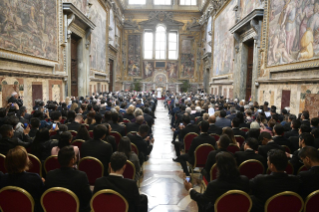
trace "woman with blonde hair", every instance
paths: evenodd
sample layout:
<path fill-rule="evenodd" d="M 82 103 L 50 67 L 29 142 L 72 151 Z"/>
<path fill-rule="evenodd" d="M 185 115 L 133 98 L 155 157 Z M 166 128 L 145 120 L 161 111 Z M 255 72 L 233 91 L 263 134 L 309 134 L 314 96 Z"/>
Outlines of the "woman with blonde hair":
<path fill-rule="evenodd" d="M 239 142 L 237 142 L 234 136 L 234 134 L 231 128 L 229 127 L 224 127 L 222 131 L 223 131 L 222 134 L 223 135 L 228 135 L 228 136 L 232 142 L 234 144 L 238 146 L 239 148 L 240 146 Z"/>
<path fill-rule="evenodd" d="M 130 105 L 126 110 L 126 112 L 123 117 L 124 118 L 131 120 L 130 121 L 136 118 L 135 117 L 133 114 L 133 113 L 135 109 L 135 106 L 134 105 Z"/>
<path fill-rule="evenodd" d="M 70 110 L 75 111 L 76 108 L 78 108 L 78 104 L 76 103 L 72 103 L 71 108 L 70 106 Z"/>

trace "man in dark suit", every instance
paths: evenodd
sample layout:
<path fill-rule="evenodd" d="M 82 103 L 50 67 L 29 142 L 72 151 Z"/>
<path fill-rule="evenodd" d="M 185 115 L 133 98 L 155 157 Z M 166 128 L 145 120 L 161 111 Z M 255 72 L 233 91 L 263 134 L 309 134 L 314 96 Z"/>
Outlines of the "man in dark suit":
<path fill-rule="evenodd" d="M 40 124 L 40 120 L 37 118 L 32 118 L 30 124 L 30 130 L 29 134 L 30 138 L 34 138 L 39 130 Z"/>
<path fill-rule="evenodd" d="M 85 172 L 80 171 L 73 168 L 73 166 L 76 162 L 76 158 L 73 146 L 66 146 L 61 149 L 58 154 L 58 161 L 61 167 L 61 168 L 53 170 L 48 173 L 46 177 L 45 186 L 48 189 L 54 187 L 62 187 L 70 190 L 76 194 L 79 199 L 80 207 L 80 212 L 90 212 L 90 200 L 92 196 L 92 192 L 91 192 L 89 183 L 88 178 Z"/>
<path fill-rule="evenodd" d="M 231 107 L 230 110 L 230 115 L 226 116 L 226 118 L 232 121 L 235 117 L 236 119 L 237 114 L 236 113 L 236 109 L 233 107 Z"/>
<path fill-rule="evenodd" d="M 268 152 L 268 167 L 272 173 L 270 175 L 266 174 L 262 175 L 258 175 L 254 178 L 250 180 L 250 186 L 252 193 L 251 197 L 253 202 L 253 207 L 251 211 L 254 212 L 259 212 L 264 210 L 264 205 L 267 200 L 274 195 L 282 192 L 287 191 L 298 192 L 299 190 L 301 181 L 297 176 L 289 175 L 285 172 L 288 162 L 286 155 L 283 151 L 277 149 L 273 149 Z"/>
<path fill-rule="evenodd" d="M 89 131 L 93 130 L 95 126 L 100 125 L 98 124 L 102 124 L 102 120 L 103 118 L 101 114 L 99 113 L 97 113 L 96 112 L 95 117 L 96 122 L 95 123 L 90 125 L 89 127 Z"/>
<path fill-rule="evenodd" d="M 305 199 L 308 195 L 314 191 L 319 190 L 319 180 L 318 182 L 319 176 L 319 156 L 318 151 L 315 147 L 306 146 L 299 151 L 299 158 L 303 161 L 304 165 L 310 170 L 300 172 L 299 175 L 298 175 L 302 182 L 300 188 L 300 192 L 299 194 Z"/>
<path fill-rule="evenodd" d="M 215 125 L 221 128 L 226 127 L 231 127 L 231 120 L 230 120 L 224 117 L 226 117 L 226 112 L 223 110 L 221 110 L 220 113 L 220 118 L 216 121 Z"/>
<path fill-rule="evenodd" d="M 311 119 L 311 128 L 314 129 L 319 129 L 319 117 L 315 117 Z"/>
<path fill-rule="evenodd" d="M 112 112 L 112 123 L 110 123 L 111 127 L 112 127 L 112 131 L 118 132 L 121 136 L 125 136 L 126 134 L 126 127 L 122 125 L 121 125 L 118 123 L 119 117 L 118 113 L 114 112 Z"/>
<path fill-rule="evenodd" d="M 291 152 L 293 152 L 299 149 L 299 135 L 300 135 L 303 133 L 310 133 L 311 131 L 311 130 L 310 126 L 303 124 L 300 127 L 300 128 L 298 132 L 300 134 L 297 136 L 291 136 L 289 139 L 290 146 Z"/>
<path fill-rule="evenodd" d="M 273 141 L 271 136 L 270 133 L 266 132 L 262 132 L 259 137 L 259 142 L 263 145 L 258 148 L 258 154 L 262 155 L 266 160 L 267 158 L 268 151 L 270 151 L 272 149 L 278 149 L 284 151 L 286 150 L 281 146 Z"/>
<path fill-rule="evenodd" d="M 243 162 L 247 160 L 254 159 L 260 161 L 265 167 L 266 161 L 266 159 L 262 156 L 258 154 L 256 154 L 256 151 L 258 151 L 258 143 L 257 139 L 253 138 L 249 138 L 245 141 L 244 146 L 244 151 L 237 151 L 235 154 L 235 156 L 237 163 L 238 166 Z"/>
<path fill-rule="evenodd" d="M 111 171 L 109 176 L 100 178 L 96 180 L 94 190 L 94 194 L 101 190 L 108 189 L 114 190 L 120 194 L 125 198 L 129 205 L 128 212 L 147 212 L 148 207 L 147 205 L 148 203 L 147 196 L 139 194 L 139 191 L 136 182 L 133 180 L 124 178 L 123 176 L 124 170 L 125 172 L 127 158 L 124 153 L 116 152 L 112 155 L 109 167 Z"/>
<path fill-rule="evenodd" d="M 291 154 L 290 154 L 286 152 L 287 157 L 290 159 L 290 163 L 293 165 L 294 169 L 294 174 L 297 175 L 299 168 L 304 164 L 300 162 L 300 159 L 298 155 L 301 149 L 307 146 L 314 146 L 314 137 L 309 133 L 304 133 L 299 136 L 299 149 L 293 152 L 295 153 Z"/>
<path fill-rule="evenodd" d="M 136 117 L 136 119 L 135 123 L 128 123 L 126 129 L 127 127 L 127 133 L 128 133 L 133 131 L 138 132 L 139 128 L 144 122 L 144 118 L 141 114 L 140 116 Z"/>
<path fill-rule="evenodd" d="M 83 143 L 80 152 L 81 158 L 89 156 L 94 157 L 100 160 L 102 163 L 104 167 L 104 176 L 108 176 L 108 169 L 107 169 L 110 158 L 112 154 L 112 148 L 111 144 L 108 143 L 103 140 L 106 138 L 107 130 L 106 126 L 101 124 L 96 126 L 93 131 L 94 138 Z"/>
<path fill-rule="evenodd" d="M 223 134 L 222 133 L 222 128 L 219 127 L 215 125 L 216 119 L 216 118 L 213 114 L 211 117 L 210 115 L 208 122 L 209 120 L 209 125 L 208 134 L 212 134 L 213 133 L 219 135 Z"/>
<path fill-rule="evenodd" d="M 76 115 L 74 111 L 69 111 L 68 114 L 68 120 L 71 122 L 67 124 L 68 130 L 72 130 L 78 132 L 78 131 L 81 126 L 81 121 L 83 120 L 82 116 L 78 115 Z"/>
<path fill-rule="evenodd" d="M 311 132 L 311 135 L 314 136 L 315 140 L 314 141 L 314 146 L 317 150 L 319 147 L 319 129 L 315 128 L 317 129 L 313 129 Z"/>
<path fill-rule="evenodd" d="M 298 130 L 300 126 L 300 121 L 298 120 L 294 120 L 291 122 L 291 126 L 292 130 L 289 131 L 284 134 L 284 136 L 287 140 L 288 139 L 293 136 L 297 136 L 299 135 Z"/>
<path fill-rule="evenodd" d="M 245 132 L 240 130 L 239 128 L 240 122 L 239 117 L 238 119 L 237 117 L 233 119 L 231 123 L 232 127 L 232 132 L 233 130 L 234 135 L 239 135 L 245 138 L 246 138 L 246 134 Z"/>
<path fill-rule="evenodd" d="M 303 111 L 301 117 L 301 121 L 302 119 L 301 124 L 304 124 L 310 127 L 309 114 L 309 112 L 307 111 Z"/>
<path fill-rule="evenodd" d="M 273 128 L 273 134 L 274 132 L 273 141 L 279 145 L 285 145 L 289 147 L 290 147 L 290 145 L 289 140 L 288 140 L 283 136 L 284 132 L 284 127 L 280 124 L 276 124 Z"/>
<path fill-rule="evenodd" d="M 186 175 L 186 176 L 190 176 L 189 171 L 188 171 L 186 162 L 189 161 L 190 164 L 194 165 L 195 159 L 195 152 L 196 148 L 202 144 L 209 144 L 215 147 L 216 142 L 214 137 L 209 136 L 207 133 L 207 131 L 209 127 L 209 123 L 206 121 L 202 121 L 200 127 L 201 133 L 198 137 L 194 138 L 192 142 L 189 150 L 187 154 L 181 155 L 175 159 L 172 159 L 176 162 L 180 162 L 182 166 L 183 170 Z"/>

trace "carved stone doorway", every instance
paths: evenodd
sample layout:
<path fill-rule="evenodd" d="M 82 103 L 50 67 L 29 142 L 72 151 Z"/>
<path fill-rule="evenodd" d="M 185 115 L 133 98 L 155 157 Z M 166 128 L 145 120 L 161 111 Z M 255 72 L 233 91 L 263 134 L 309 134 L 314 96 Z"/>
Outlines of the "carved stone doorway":
<path fill-rule="evenodd" d="M 252 40 L 246 43 L 248 49 L 247 64 L 246 81 L 246 88 L 245 101 L 248 103 L 251 97 L 252 91 L 252 78 L 253 68 L 254 50 L 254 41 Z"/>

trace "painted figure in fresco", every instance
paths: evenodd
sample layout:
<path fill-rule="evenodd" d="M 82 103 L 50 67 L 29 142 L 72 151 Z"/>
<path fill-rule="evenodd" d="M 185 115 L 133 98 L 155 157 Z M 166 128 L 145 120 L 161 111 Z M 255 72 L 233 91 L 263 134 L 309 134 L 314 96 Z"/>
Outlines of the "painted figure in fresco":
<path fill-rule="evenodd" d="M 300 0 L 301 2 L 299 10 L 299 14 L 301 21 L 299 32 L 299 34 L 300 40 L 304 34 L 307 30 L 307 25 L 309 18 L 313 15 L 314 9 L 314 0 L 307 0 L 309 1 Z M 300 41 L 299 43 L 299 48 L 301 48 Z"/>
<path fill-rule="evenodd" d="M 170 66 L 169 69 L 169 77 L 174 78 L 172 77 L 176 77 L 176 70 L 175 72 L 176 67 L 175 63 L 170 63 L 169 66 Z"/>
<path fill-rule="evenodd" d="M 145 70 L 145 77 L 150 77 L 151 76 L 153 71 L 152 64 L 149 62 L 144 62 L 146 63 Z"/>

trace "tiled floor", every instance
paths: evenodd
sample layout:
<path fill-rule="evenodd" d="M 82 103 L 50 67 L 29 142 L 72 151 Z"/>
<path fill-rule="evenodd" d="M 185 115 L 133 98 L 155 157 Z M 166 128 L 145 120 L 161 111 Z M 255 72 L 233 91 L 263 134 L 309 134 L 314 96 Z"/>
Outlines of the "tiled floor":
<path fill-rule="evenodd" d="M 149 212 L 193 212 L 197 211 L 197 206 L 195 202 L 191 200 L 183 185 L 183 173 L 179 163 L 175 163 L 171 160 L 175 155 L 174 147 L 171 143 L 172 139 L 172 132 L 169 125 L 170 121 L 168 113 L 164 106 L 163 101 L 159 100 L 155 116 L 157 117 L 153 130 L 155 141 L 152 153 L 148 162 L 144 164 L 144 175 L 140 185 L 140 192 L 148 196 L 149 204 Z M 194 189 L 199 190 L 199 186 Z"/>

